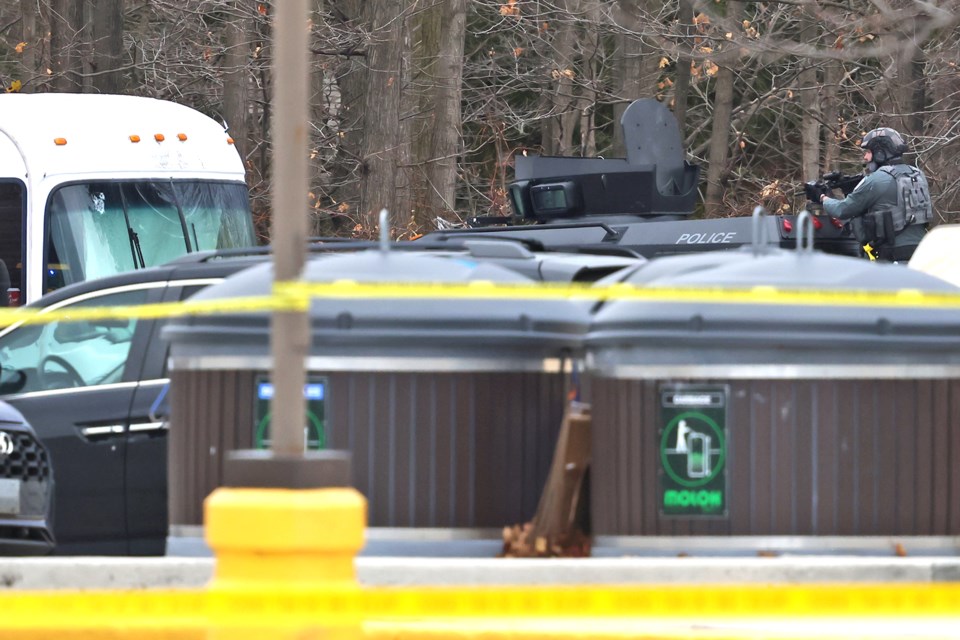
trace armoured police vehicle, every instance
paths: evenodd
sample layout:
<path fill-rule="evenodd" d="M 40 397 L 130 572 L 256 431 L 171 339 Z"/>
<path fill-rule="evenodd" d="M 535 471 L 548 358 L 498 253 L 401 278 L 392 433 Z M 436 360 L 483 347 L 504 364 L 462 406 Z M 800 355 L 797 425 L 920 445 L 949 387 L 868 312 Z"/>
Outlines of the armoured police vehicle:
<path fill-rule="evenodd" d="M 748 216 L 719 219 L 692 219 L 697 200 L 700 167 L 687 162 L 677 122 L 669 109 L 652 98 L 634 101 L 625 111 L 621 120 L 627 151 L 627 158 L 544 157 L 531 154 L 515 157 L 515 179 L 508 189 L 513 216 L 470 219 L 469 228 L 437 231 L 425 237 L 436 241 L 467 233 L 523 240 L 537 247 L 558 250 L 626 251 L 646 257 L 739 247 L 751 244 L 755 231 L 764 234 L 768 242 L 788 249 L 796 246 L 797 223 L 794 215 L 767 216 L 757 224 Z M 813 245 L 818 249 L 834 254 L 858 255 L 859 244 L 840 221 L 826 216 L 814 216 Z"/>

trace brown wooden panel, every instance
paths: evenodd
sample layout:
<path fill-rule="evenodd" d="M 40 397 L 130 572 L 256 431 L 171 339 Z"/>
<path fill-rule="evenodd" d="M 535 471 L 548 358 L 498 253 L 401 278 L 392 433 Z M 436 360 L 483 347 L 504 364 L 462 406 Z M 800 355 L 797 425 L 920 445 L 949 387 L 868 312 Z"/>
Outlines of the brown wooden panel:
<path fill-rule="evenodd" d="M 455 376 L 440 377 L 436 375 L 431 375 L 435 411 L 432 416 L 436 456 L 430 460 L 430 482 L 433 489 L 435 498 L 429 522 L 436 522 L 437 526 L 456 527 L 455 517 L 457 504 L 455 486 L 456 479 L 454 471 L 457 464 L 456 449 L 455 392 L 457 381 Z"/>
<path fill-rule="evenodd" d="M 493 397 L 490 378 L 487 374 L 476 377 L 476 412 L 475 473 L 472 482 L 477 478 L 491 478 L 490 482 L 479 482 L 475 484 L 476 498 L 474 514 L 476 523 L 489 522 L 492 518 L 494 503 L 498 499 L 497 490 L 492 481 L 500 471 L 502 460 L 496 458 L 494 454 L 502 420 L 503 406 Z"/>
<path fill-rule="evenodd" d="M 332 388 L 331 403 L 336 406 L 337 418 L 345 420 L 345 427 L 352 435 L 354 445 L 351 454 L 352 475 L 355 488 L 368 499 L 368 521 L 372 526 L 372 520 L 369 509 L 369 502 L 375 498 L 374 492 L 373 463 L 371 453 L 372 445 L 371 386 L 372 382 L 368 375 L 352 374 L 347 376 L 349 383 L 347 397 Z M 339 424 L 333 424 L 332 429 L 339 429 Z"/>
<path fill-rule="evenodd" d="M 915 535 L 917 531 L 915 519 L 915 508 L 917 497 L 917 488 L 918 470 L 916 463 L 917 439 L 922 437 L 923 427 L 916 422 L 915 391 L 915 382 L 907 380 L 893 382 L 896 388 L 893 392 L 894 406 L 893 420 L 896 437 L 896 469 L 895 473 L 896 484 L 893 496 L 895 501 L 895 534 Z"/>
<path fill-rule="evenodd" d="M 818 471 L 819 460 L 815 454 L 814 443 L 818 440 L 820 427 L 816 392 L 813 384 L 809 381 L 798 381 L 793 385 L 794 393 L 794 444 L 795 452 L 793 468 L 793 481 L 794 509 L 792 531 L 798 535 L 811 535 L 815 533 L 813 523 L 814 517 L 813 508 L 816 497 L 815 475 Z"/>
<path fill-rule="evenodd" d="M 606 379 L 591 379 L 589 390 L 589 401 L 591 405 L 592 424 L 591 435 L 592 457 L 590 475 L 591 490 L 590 501 L 591 522 L 594 533 L 600 535 L 614 535 L 618 532 L 615 523 L 615 515 L 618 499 L 615 493 L 615 475 L 612 471 L 612 466 L 615 462 L 614 451 L 611 441 L 618 427 L 613 415 L 613 402 L 612 383 Z"/>
<path fill-rule="evenodd" d="M 649 465 L 643 454 L 649 450 L 649 444 L 655 441 L 644 411 L 643 392 L 642 383 L 628 382 L 623 389 L 623 396 L 621 400 L 621 407 L 625 417 L 622 442 L 625 465 L 624 471 L 626 479 L 624 490 L 628 498 L 629 507 L 623 515 L 626 528 L 633 534 L 638 534 L 644 531 L 643 522 L 648 506 L 644 501 L 643 482 L 646 470 Z"/>
<path fill-rule="evenodd" d="M 825 531 L 836 531 L 836 508 L 839 490 L 838 473 L 839 448 L 835 415 L 836 407 L 836 396 L 834 384 L 822 382 L 813 383 L 811 392 L 815 398 L 814 419 L 816 427 L 812 434 L 811 447 L 811 455 L 816 467 L 812 480 L 815 493 L 814 508 L 812 515 L 811 530 L 814 535 L 818 535 Z"/>
<path fill-rule="evenodd" d="M 949 508 L 948 531 L 949 535 L 960 535 L 960 381 L 951 381 L 949 393 L 949 421 L 950 439 L 949 478 L 946 491 Z"/>
<path fill-rule="evenodd" d="M 415 385 L 412 398 L 414 415 L 412 419 L 414 428 L 412 441 L 415 448 L 415 457 L 412 463 L 411 489 L 416 497 L 411 510 L 411 526 L 419 526 L 440 526 L 447 526 L 438 524 L 436 517 L 436 505 L 437 493 L 434 479 L 438 461 L 436 412 L 437 408 L 436 387 L 436 378 L 432 375 L 425 374 L 414 376 Z M 448 455 L 445 465 L 449 466 L 450 460 Z"/>
<path fill-rule="evenodd" d="M 657 478 L 646 475 L 659 466 L 652 443 L 645 452 L 643 444 L 656 442 L 655 381 L 629 384 L 607 379 L 593 382 L 595 442 L 593 514 L 598 534 L 683 535 L 694 533 L 761 535 L 815 534 L 820 535 L 958 535 L 960 528 L 960 386 L 957 382 L 876 381 L 872 380 L 822 382 L 802 381 L 748 381 L 731 383 L 731 407 L 728 424 L 728 490 L 731 496 L 729 520 L 647 519 L 646 514 L 655 513 Z"/>
<path fill-rule="evenodd" d="M 523 490 L 522 447 L 523 431 L 517 428 L 518 418 L 517 412 L 521 410 L 518 393 L 519 387 L 506 396 L 503 392 L 503 381 L 500 377 L 490 376 L 493 393 L 493 400 L 500 409 L 492 455 L 496 462 L 496 475 L 491 478 L 496 490 L 493 508 L 485 526 L 499 526 L 514 522 L 523 522 L 528 519 L 523 512 Z M 513 383 L 523 383 L 515 376 L 511 376 Z"/>
<path fill-rule="evenodd" d="M 773 529 L 771 533 L 788 534 L 795 532 L 796 500 L 795 490 L 796 482 L 796 426 L 794 385 L 777 381 L 772 386 L 772 392 L 774 412 L 772 434 L 772 457 L 774 461 L 774 469 L 772 474 L 773 514 Z"/>
<path fill-rule="evenodd" d="M 897 432 L 896 416 L 896 383 L 888 381 L 880 381 L 876 384 L 878 391 L 876 420 L 874 424 L 875 441 L 878 455 L 872 472 L 878 479 L 877 492 L 873 498 L 876 504 L 877 519 L 875 529 L 867 533 L 875 535 L 892 534 L 900 533 L 897 520 L 897 449 L 900 439 Z"/>
<path fill-rule="evenodd" d="M 837 468 L 837 489 L 836 493 L 835 530 L 839 535 L 853 535 L 859 532 L 859 520 L 860 512 L 858 503 L 860 474 L 859 468 L 861 452 L 859 426 L 861 411 L 860 397 L 857 385 L 843 380 L 832 384 L 835 391 L 836 440 Z"/>
<path fill-rule="evenodd" d="M 931 516 L 931 531 L 933 535 L 947 535 L 951 532 L 948 526 L 950 507 L 950 497 L 949 486 L 951 467 L 951 423 L 949 413 L 951 383 L 940 380 L 930 382 L 931 402 L 932 410 L 931 414 L 932 432 L 932 485 L 931 490 L 933 506 Z"/>
<path fill-rule="evenodd" d="M 620 514 L 627 531 L 636 534 L 643 531 L 644 514 L 649 507 L 644 501 L 643 481 L 646 470 L 649 465 L 644 455 L 648 450 L 655 438 L 644 413 L 643 386 L 640 382 L 626 381 L 621 389 L 620 410 L 624 418 L 620 444 L 622 448 L 621 471 L 626 480 L 623 490 L 627 499 L 629 507 Z"/>
<path fill-rule="evenodd" d="M 393 471 L 391 485 L 391 521 L 397 526 L 406 527 L 414 525 L 412 514 L 416 501 L 416 495 L 413 477 L 416 461 L 417 409 L 412 397 L 415 392 L 415 375 L 392 375 L 396 395 L 393 406 L 389 408 L 392 428 L 391 437 L 392 445 L 388 453 Z"/>
<path fill-rule="evenodd" d="M 373 407 L 371 431 L 373 435 L 371 464 L 373 465 L 373 496 L 371 500 L 371 522 L 377 526 L 396 527 L 395 510 L 395 493 L 397 488 L 394 484 L 396 461 L 393 455 L 396 445 L 396 414 L 392 409 L 396 403 L 396 378 L 391 374 L 376 373 L 372 375 L 372 389 L 371 403 Z"/>
<path fill-rule="evenodd" d="M 858 403 L 855 417 L 858 439 L 856 446 L 857 465 L 856 492 L 854 503 L 856 514 L 856 535 L 866 535 L 878 529 L 878 514 L 879 478 L 876 471 L 879 460 L 879 445 L 876 426 L 878 418 L 877 413 L 878 409 L 877 398 L 879 390 L 876 385 L 868 386 L 858 382 L 856 386 Z"/>
<path fill-rule="evenodd" d="M 455 417 L 457 428 L 451 430 L 457 435 L 456 448 L 456 482 L 457 526 L 468 527 L 477 526 L 476 502 L 481 499 L 476 481 L 479 470 L 477 460 L 479 456 L 480 442 L 487 442 L 486 436 L 482 433 L 478 423 L 477 412 L 481 400 L 478 396 L 480 383 L 476 376 L 459 376 L 456 390 Z"/>
<path fill-rule="evenodd" d="M 933 525 L 933 513 L 936 509 L 933 498 L 933 480 L 935 465 L 933 446 L 935 437 L 933 387 L 932 381 L 923 380 L 915 382 L 915 417 L 916 431 L 914 464 L 916 481 L 915 485 L 914 514 L 914 530 L 916 535 L 935 535 Z M 909 431 L 909 423 L 905 429 Z"/>
<path fill-rule="evenodd" d="M 199 376 L 198 392 L 199 392 L 196 422 L 193 430 L 194 442 L 198 455 L 197 474 L 197 480 L 194 487 L 195 495 L 191 517 L 194 521 L 200 521 L 199 505 L 211 484 L 211 463 L 210 459 L 216 452 L 211 452 L 213 441 L 212 435 L 220 425 L 215 421 L 222 398 L 218 395 L 214 395 L 219 376 L 217 372 L 205 372 Z"/>
<path fill-rule="evenodd" d="M 190 422 L 186 413 L 191 402 L 186 372 L 172 372 L 169 399 L 171 409 L 168 433 L 168 467 L 167 471 L 168 493 L 168 516 L 170 525 L 185 525 L 185 504 L 191 475 L 190 454 L 186 444 Z"/>
<path fill-rule="evenodd" d="M 516 398 L 519 413 L 515 422 L 514 432 L 509 434 L 517 449 L 516 474 L 520 481 L 519 486 L 521 497 L 520 510 L 524 521 L 530 520 L 535 512 L 545 479 L 540 473 L 541 458 L 552 454 L 553 448 L 547 449 L 549 412 L 541 409 L 541 404 L 550 386 L 545 377 L 532 374 L 519 375 L 521 390 Z M 538 446 L 538 442 L 545 442 L 543 447 Z"/>
<path fill-rule="evenodd" d="M 764 381 L 752 381 L 752 421 L 755 430 L 752 435 L 751 460 L 754 482 L 751 504 L 751 529 L 755 535 L 769 534 L 773 532 L 773 477 L 774 470 L 773 447 L 773 418 L 776 412 L 771 383 Z"/>
<path fill-rule="evenodd" d="M 645 381 L 636 384 L 635 392 L 641 401 L 642 424 L 638 426 L 638 445 L 642 463 L 642 479 L 640 489 L 640 503 L 643 516 L 641 532 L 646 533 L 659 532 L 659 479 L 658 475 L 659 461 L 659 406 L 658 387 L 655 382 Z"/>
<path fill-rule="evenodd" d="M 753 532 L 750 528 L 751 504 L 753 490 L 752 471 L 752 436 L 754 428 L 751 418 L 751 387 L 749 382 L 737 381 L 730 386 L 727 428 L 728 433 L 727 460 L 727 493 L 729 521 L 729 533 L 733 535 L 748 535 Z"/>

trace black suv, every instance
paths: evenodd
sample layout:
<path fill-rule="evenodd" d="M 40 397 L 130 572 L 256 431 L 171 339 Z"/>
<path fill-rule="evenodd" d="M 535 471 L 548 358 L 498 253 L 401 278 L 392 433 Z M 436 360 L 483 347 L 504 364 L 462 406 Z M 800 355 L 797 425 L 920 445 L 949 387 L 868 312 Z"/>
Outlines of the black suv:
<path fill-rule="evenodd" d="M 166 422 L 161 400 L 168 381 L 166 372 L 167 344 L 160 339 L 161 320 L 120 320 L 53 322 L 49 324 L 13 325 L 0 330 L 0 396 L 27 417 L 49 452 L 57 478 L 53 503 L 57 554 L 138 555 L 164 554 L 167 531 L 167 495 Z M 43 311 L 75 307 L 136 305 L 182 300 L 236 272 L 270 259 L 266 249 L 192 254 L 165 265 L 71 285 L 43 297 L 30 307 Z M 639 261 L 632 257 L 534 253 L 523 245 L 509 241 L 469 239 L 460 244 L 448 242 L 435 247 L 419 242 L 393 245 L 396 250 L 431 250 L 458 259 L 485 259 L 517 270 L 536 280 L 592 281 Z M 359 250 L 373 246 L 369 243 L 331 243 L 313 248 L 314 252 Z"/>

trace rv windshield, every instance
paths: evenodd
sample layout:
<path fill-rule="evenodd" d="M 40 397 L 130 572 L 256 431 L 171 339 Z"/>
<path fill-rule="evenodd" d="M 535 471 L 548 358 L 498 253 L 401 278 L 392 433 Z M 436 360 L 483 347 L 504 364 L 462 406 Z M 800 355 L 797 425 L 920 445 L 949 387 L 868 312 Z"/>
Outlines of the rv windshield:
<path fill-rule="evenodd" d="M 254 246 L 255 240 L 246 187 L 241 183 L 178 181 L 89 182 L 69 184 L 54 190 L 47 210 L 45 292 L 76 282 L 157 265 L 194 251 Z"/>

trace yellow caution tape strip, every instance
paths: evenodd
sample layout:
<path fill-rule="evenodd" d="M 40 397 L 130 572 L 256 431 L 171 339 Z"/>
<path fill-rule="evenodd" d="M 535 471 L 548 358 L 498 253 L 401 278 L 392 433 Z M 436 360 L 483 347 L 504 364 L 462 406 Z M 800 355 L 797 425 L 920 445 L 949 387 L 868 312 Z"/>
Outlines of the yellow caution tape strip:
<path fill-rule="evenodd" d="M 931 618 L 956 620 L 960 625 L 960 584 L 944 583 L 862 585 L 818 584 L 806 585 L 654 585 L 619 587 L 472 587 L 317 589 L 275 588 L 231 590 L 104 592 L 100 591 L 0 593 L 3 629 L 100 624 L 118 626 L 148 620 L 170 623 L 201 623 L 205 620 L 228 619 L 239 620 L 308 619 L 328 621 L 469 618 L 561 619 L 566 618 L 742 618 L 758 617 Z"/>
<path fill-rule="evenodd" d="M 492 300 L 554 300 L 599 301 L 625 300 L 656 303 L 731 304 L 904 308 L 952 310 L 960 309 L 960 294 L 929 292 L 911 289 L 891 291 L 781 289 L 765 286 L 746 288 L 662 288 L 617 284 L 606 286 L 591 286 L 586 284 L 473 282 L 465 284 L 429 283 L 368 283 L 344 280 L 328 283 L 285 282 L 275 284 L 272 295 L 226 299 L 177 302 L 118 307 L 66 307 L 47 311 L 30 309 L 0 309 L 0 327 L 16 323 L 37 324 L 64 321 L 149 318 L 167 318 L 202 315 L 263 312 L 302 312 L 309 308 L 310 301 L 315 298 L 356 299 L 373 298 L 394 300 L 413 299 Z"/>

